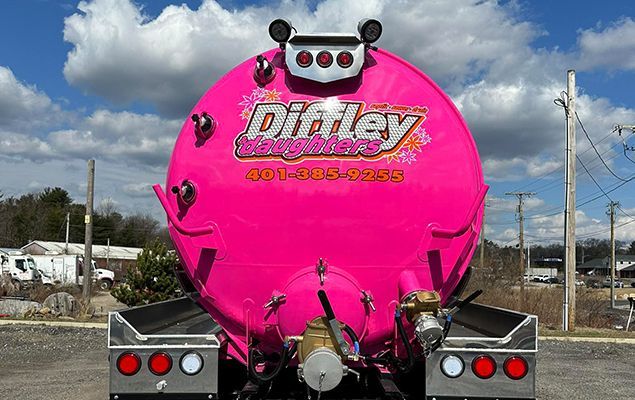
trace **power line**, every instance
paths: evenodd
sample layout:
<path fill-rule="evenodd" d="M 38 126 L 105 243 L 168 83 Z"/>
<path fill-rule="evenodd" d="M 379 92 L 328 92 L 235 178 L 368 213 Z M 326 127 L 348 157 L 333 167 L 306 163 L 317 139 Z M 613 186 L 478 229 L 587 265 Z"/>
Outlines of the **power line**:
<path fill-rule="evenodd" d="M 616 178 L 621 181 L 629 181 L 633 179 L 633 177 L 629 178 L 631 179 L 626 179 L 619 176 L 611 169 L 602 157 L 602 156 L 597 149 L 595 145 L 591 139 L 582 122 L 577 112 L 575 112 L 575 114 L 576 118 L 586 137 L 598 157 L 607 170 Z"/>

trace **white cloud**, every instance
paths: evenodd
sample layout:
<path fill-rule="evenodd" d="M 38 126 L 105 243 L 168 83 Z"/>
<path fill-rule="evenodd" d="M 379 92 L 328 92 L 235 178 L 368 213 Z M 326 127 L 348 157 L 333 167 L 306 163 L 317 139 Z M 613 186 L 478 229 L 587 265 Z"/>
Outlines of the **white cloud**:
<path fill-rule="evenodd" d="M 114 112 L 103 110 L 98 110 L 81 122 L 76 129 L 51 132 L 48 136 L 49 142 L 57 154 L 79 158 L 97 157 L 129 164 L 165 168 L 175 140 L 180 128 L 181 122 L 176 120 L 166 120 L 152 114 L 137 114 L 129 112 Z"/>
<path fill-rule="evenodd" d="M 125 193 L 132 197 L 142 197 L 140 198 L 155 196 L 152 187 L 152 183 L 143 182 L 141 183 L 130 183 L 123 186 L 122 189 Z"/>
<path fill-rule="evenodd" d="M 513 9 L 492 2 L 454 1 L 403 1 L 398 6 L 388 1 L 372 0 L 360 2 L 323 1 L 312 11 L 307 3 L 286 1 L 259 7 L 251 6 L 236 10 L 225 9 L 213 0 L 205 0 L 196 11 L 185 6 L 167 6 L 156 18 L 151 19 L 129 0 L 98 0 L 91 2 L 79 2 L 80 12 L 65 19 L 64 39 L 73 45 L 63 70 L 69 83 L 118 103 L 124 103 L 139 100 L 152 103 L 164 114 L 182 116 L 214 81 L 238 63 L 276 45 L 265 32 L 270 20 L 282 16 L 290 18 L 300 32 L 339 31 L 354 32 L 358 20 L 364 17 L 379 17 L 385 25 L 384 34 L 379 44 L 413 62 L 434 78 L 444 83 L 459 82 L 476 77 L 491 64 L 529 42 L 536 35 L 529 23 L 515 21 Z"/>
<path fill-rule="evenodd" d="M 0 66 L 0 133 L 5 133 L 9 130 L 15 130 L 27 128 L 35 130 L 60 121 L 60 107 L 52 102 L 48 96 L 40 91 L 34 86 L 19 82 L 10 68 Z"/>
<path fill-rule="evenodd" d="M 590 29 L 581 31 L 578 38 L 578 45 L 580 48 L 580 63 L 582 68 L 590 69 L 602 67 L 612 70 L 635 70 L 635 21 L 630 18 L 622 18 L 602 30 Z"/>

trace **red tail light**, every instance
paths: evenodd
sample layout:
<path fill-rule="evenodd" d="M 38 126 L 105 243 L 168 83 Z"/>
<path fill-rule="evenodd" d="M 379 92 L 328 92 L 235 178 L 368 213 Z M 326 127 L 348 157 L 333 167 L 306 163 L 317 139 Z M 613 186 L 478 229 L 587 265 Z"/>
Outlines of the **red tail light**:
<path fill-rule="evenodd" d="M 120 355 L 117 360 L 117 368 L 120 373 L 127 376 L 131 376 L 137 373 L 141 366 L 141 361 L 140 357 L 136 354 L 131 352 L 127 352 Z"/>
<path fill-rule="evenodd" d="M 311 65 L 312 61 L 313 61 L 313 57 L 311 53 L 305 50 L 303 50 L 298 53 L 296 57 L 296 61 L 299 66 L 305 68 Z"/>
<path fill-rule="evenodd" d="M 517 380 L 524 378 L 528 372 L 528 365 L 527 361 L 523 358 L 519 356 L 512 356 L 507 359 L 504 364 L 504 371 L 507 376 L 512 379 Z"/>
<path fill-rule="evenodd" d="M 347 51 L 341 51 L 337 56 L 337 62 L 339 66 L 343 68 L 347 68 L 351 66 L 353 62 L 353 57 L 351 53 Z"/>
<path fill-rule="evenodd" d="M 333 61 L 333 57 L 331 53 L 327 51 L 321 51 L 317 56 L 317 62 L 319 66 L 325 68 L 330 66 L 331 65 Z"/>
<path fill-rule="evenodd" d="M 475 358 L 472 362 L 472 370 L 476 376 L 482 379 L 488 379 L 492 377 L 495 373 L 497 368 L 495 360 L 490 356 L 486 355 L 482 355 Z"/>
<path fill-rule="evenodd" d="M 172 359 L 170 355 L 166 353 L 161 352 L 157 352 L 152 355 L 149 360 L 149 368 L 152 373 L 156 375 L 165 375 L 171 370 L 172 366 Z"/>

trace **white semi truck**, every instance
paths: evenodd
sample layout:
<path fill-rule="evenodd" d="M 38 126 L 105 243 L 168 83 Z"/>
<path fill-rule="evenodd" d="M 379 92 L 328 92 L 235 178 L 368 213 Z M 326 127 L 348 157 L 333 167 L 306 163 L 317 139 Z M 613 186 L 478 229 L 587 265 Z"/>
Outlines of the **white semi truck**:
<path fill-rule="evenodd" d="M 32 256 L 17 252 L 12 251 L 7 255 L 1 255 L 0 263 L 2 275 L 9 277 L 11 281 L 18 289 L 31 286 L 42 282 L 42 277 Z"/>

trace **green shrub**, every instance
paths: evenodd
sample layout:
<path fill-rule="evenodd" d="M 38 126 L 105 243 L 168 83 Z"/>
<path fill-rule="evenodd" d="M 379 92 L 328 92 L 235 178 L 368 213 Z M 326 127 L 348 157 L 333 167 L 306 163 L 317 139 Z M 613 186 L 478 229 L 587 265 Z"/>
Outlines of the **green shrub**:
<path fill-rule="evenodd" d="M 136 268 L 131 268 L 127 271 L 126 278 L 126 283 L 114 288 L 111 293 L 117 300 L 129 306 L 147 304 L 166 300 L 176 297 L 176 292 L 180 288 L 174 273 L 174 267 L 178 261 L 175 252 L 169 252 L 167 246 L 158 240 L 148 244 L 138 256 Z"/>

